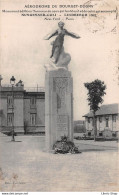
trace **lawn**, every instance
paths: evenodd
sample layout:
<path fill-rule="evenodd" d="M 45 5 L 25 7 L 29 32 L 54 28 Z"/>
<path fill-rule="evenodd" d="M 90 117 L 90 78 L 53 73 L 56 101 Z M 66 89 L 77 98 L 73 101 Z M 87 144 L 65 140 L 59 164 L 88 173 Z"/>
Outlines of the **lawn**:
<path fill-rule="evenodd" d="M 6 136 L 2 137 L 1 135 L 0 140 L 0 191 L 50 191 L 113 191 L 119 191 L 119 185 L 118 180 L 119 176 L 118 161 L 118 154 L 117 145 L 118 143 L 114 142 L 111 144 L 102 143 L 98 143 L 83 141 L 85 142 L 76 140 L 76 144 L 82 152 L 81 154 L 65 154 L 67 155 L 59 154 L 45 153 L 45 136 L 15 136 L 16 142 L 10 142 L 11 137 Z"/>

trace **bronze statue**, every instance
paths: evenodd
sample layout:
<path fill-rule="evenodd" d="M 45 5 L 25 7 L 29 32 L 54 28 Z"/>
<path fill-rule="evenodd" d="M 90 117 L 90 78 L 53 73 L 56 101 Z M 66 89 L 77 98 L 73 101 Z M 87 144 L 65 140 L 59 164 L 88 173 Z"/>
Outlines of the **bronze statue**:
<path fill-rule="evenodd" d="M 52 42 L 52 53 L 50 57 L 51 59 L 53 56 L 55 52 L 55 59 L 54 63 L 56 64 L 57 63 L 63 47 L 64 37 L 66 35 L 70 36 L 77 39 L 80 38 L 79 36 L 71 32 L 69 32 L 65 29 L 62 27 L 64 27 L 64 23 L 63 22 L 59 22 L 58 24 L 59 28 L 60 29 L 58 29 L 53 33 L 46 38 L 45 39 L 45 40 L 49 40 L 51 37 L 56 36 L 57 36 L 55 40 L 55 41 Z"/>

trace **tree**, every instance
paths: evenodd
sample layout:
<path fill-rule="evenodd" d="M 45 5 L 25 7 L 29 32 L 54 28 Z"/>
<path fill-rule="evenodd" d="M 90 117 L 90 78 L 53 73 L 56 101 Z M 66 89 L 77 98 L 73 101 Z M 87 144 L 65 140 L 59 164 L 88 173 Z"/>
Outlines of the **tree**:
<path fill-rule="evenodd" d="M 96 119 L 96 115 L 95 115 L 97 110 L 100 108 L 99 105 L 100 104 L 104 103 L 103 102 L 103 98 L 102 97 L 107 93 L 105 92 L 106 86 L 103 81 L 97 79 L 92 82 L 88 83 L 84 83 L 84 85 L 87 89 L 88 91 L 87 96 L 88 94 L 88 98 L 87 99 L 89 103 L 87 104 L 90 106 L 90 110 L 92 110 L 93 114 L 93 122 L 94 138 L 94 142 L 96 139 L 97 132 Z"/>

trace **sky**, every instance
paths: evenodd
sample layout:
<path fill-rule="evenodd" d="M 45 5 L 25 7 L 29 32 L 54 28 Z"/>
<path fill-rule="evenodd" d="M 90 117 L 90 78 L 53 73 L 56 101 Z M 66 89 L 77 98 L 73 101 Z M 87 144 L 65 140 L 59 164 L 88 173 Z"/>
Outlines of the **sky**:
<path fill-rule="evenodd" d="M 90 82 L 96 79 L 103 80 L 107 87 L 103 105 L 104 104 L 119 103 L 118 75 L 117 70 L 119 60 L 118 57 L 118 45 L 119 40 L 116 29 L 117 29 L 117 22 L 115 13 L 110 14 L 106 13 L 98 15 L 98 17 L 88 17 L 84 18 L 80 17 L 73 21 L 67 20 L 62 15 L 61 20 L 65 22 L 65 28 L 69 31 L 76 33 L 82 38 L 78 39 L 75 39 L 68 36 L 65 36 L 64 46 L 65 52 L 71 54 L 71 61 L 68 68 L 72 75 L 73 79 L 74 112 L 74 120 L 81 120 L 83 115 L 90 111 L 87 100 L 87 90 L 84 86 L 84 82 Z M 9 84 L 11 76 L 14 75 L 17 83 L 21 79 L 24 83 L 25 87 L 37 87 L 35 86 L 44 87 L 45 85 L 45 70 L 44 65 L 48 63 L 49 57 L 51 53 L 51 47 L 50 43 L 55 39 L 44 40 L 44 37 L 58 28 L 57 23 L 60 21 L 53 21 L 55 20 L 47 21 L 40 17 L 24 17 L 16 13 L 3 13 L 2 9 L 11 10 L 24 9 L 24 5 L 28 3 L 29 1 L 17 1 L 1 1 L 1 17 L 0 21 L 1 27 L 1 50 L 0 71 L 3 78 L 2 84 Z M 95 8 L 102 9 L 115 9 L 116 5 L 114 0 L 112 1 L 109 0 L 107 5 L 107 1 L 103 1 L 98 2 L 98 6 Z M 40 4 L 57 4 L 58 1 L 40 1 Z M 32 4 L 39 4 L 39 1 L 30 1 Z M 67 0 L 67 4 L 71 2 L 70 0 Z M 77 0 L 72 1 L 77 4 Z M 66 3 L 62 0 L 62 4 Z"/>

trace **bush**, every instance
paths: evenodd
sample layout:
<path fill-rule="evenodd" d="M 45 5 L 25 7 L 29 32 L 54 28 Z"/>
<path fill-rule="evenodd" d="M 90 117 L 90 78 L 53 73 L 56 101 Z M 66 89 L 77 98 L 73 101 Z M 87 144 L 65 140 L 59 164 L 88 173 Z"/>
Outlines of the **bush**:
<path fill-rule="evenodd" d="M 81 153 L 75 145 L 74 143 L 67 139 L 69 138 L 65 136 L 62 136 L 60 141 L 56 141 L 56 142 L 53 146 L 54 153 L 57 154 L 55 153 L 60 153 L 64 154 L 69 153 L 75 154 L 76 153 Z"/>

